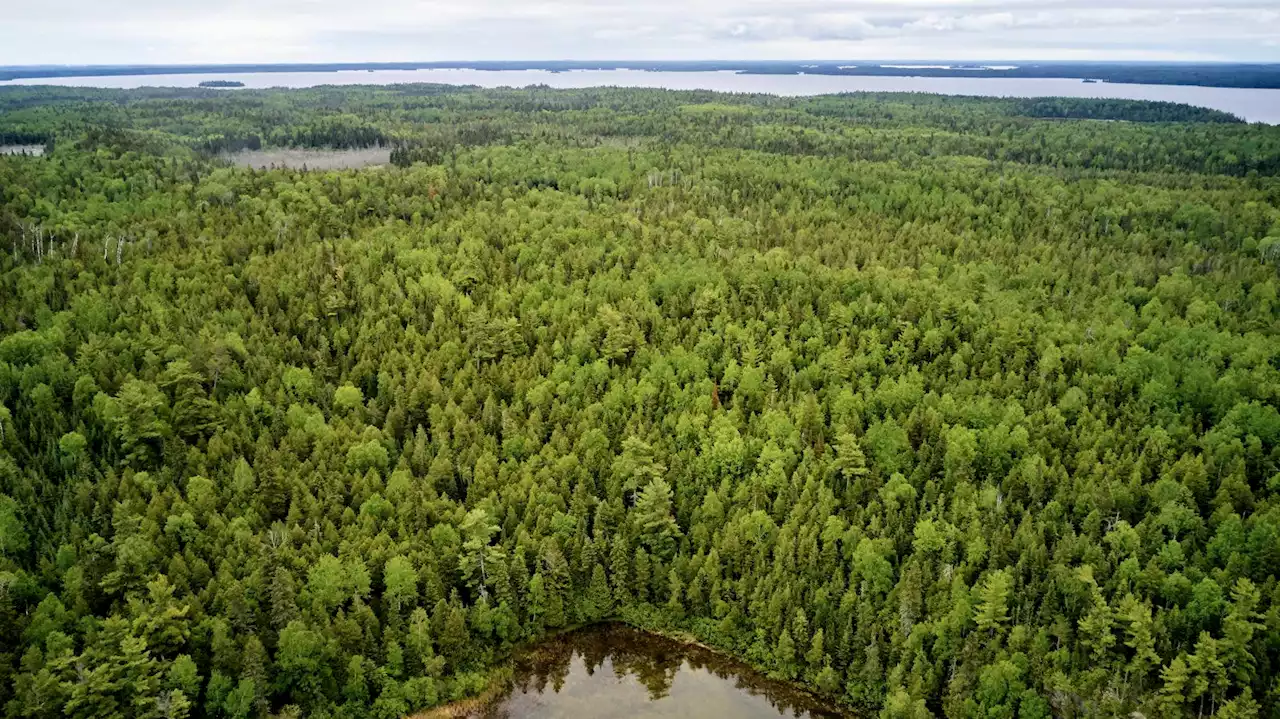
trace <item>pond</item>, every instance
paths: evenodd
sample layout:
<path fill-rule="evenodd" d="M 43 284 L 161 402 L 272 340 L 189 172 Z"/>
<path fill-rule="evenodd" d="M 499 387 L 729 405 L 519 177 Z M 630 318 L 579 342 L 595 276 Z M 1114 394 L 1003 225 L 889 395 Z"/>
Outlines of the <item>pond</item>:
<path fill-rule="evenodd" d="M 0 155 L 16 155 L 39 156 L 43 155 L 45 147 L 42 145 L 6 145 L 0 144 Z"/>
<path fill-rule="evenodd" d="M 390 164 L 391 148 L 371 147 L 372 148 L 338 149 L 286 148 L 255 150 L 244 150 L 239 152 L 223 154 L 222 158 L 237 166 L 261 169 L 279 168 L 321 170 L 348 169 Z"/>
<path fill-rule="evenodd" d="M 742 664 L 710 650 L 645 633 L 620 624 L 605 624 L 574 631 L 546 641 L 514 658 L 514 680 L 508 692 L 495 698 L 474 716 L 490 719 L 549 719 L 699 717 L 758 719 L 778 717 L 846 717 L 793 686 L 766 678 Z"/>

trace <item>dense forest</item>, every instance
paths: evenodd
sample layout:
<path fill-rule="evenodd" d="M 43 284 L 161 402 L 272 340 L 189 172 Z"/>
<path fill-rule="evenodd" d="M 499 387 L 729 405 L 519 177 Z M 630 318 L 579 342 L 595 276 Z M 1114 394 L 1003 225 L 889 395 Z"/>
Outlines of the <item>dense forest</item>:
<path fill-rule="evenodd" d="M 894 94 L 795 98 L 638 90 L 494 90 L 418 85 L 294 91 L 0 89 L 0 142 L 43 144 L 44 155 L 0 155 L 0 701 L 6 717 L 398 717 L 478 692 L 514 648 L 563 628 L 610 618 L 699 640 L 835 702 L 884 719 L 1089 717 L 1280 718 L 1280 128 L 1240 124 L 1198 108 L 1087 100 L 1020 101 Z M 233 168 L 223 153 L 260 147 L 368 147 L 392 147 L 391 165 L 339 171 Z"/>

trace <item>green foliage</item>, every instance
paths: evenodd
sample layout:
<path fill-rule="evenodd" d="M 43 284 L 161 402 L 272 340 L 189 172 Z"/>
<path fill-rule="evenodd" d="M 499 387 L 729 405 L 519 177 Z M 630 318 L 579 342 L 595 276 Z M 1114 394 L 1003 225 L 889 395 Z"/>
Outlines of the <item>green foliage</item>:
<path fill-rule="evenodd" d="M 21 507 L 15 500 L 8 496 L 0 494 L 0 552 L 10 555 L 20 555 L 28 548 L 30 539 L 25 524 L 20 515 Z"/>
<path fill-rule="evenodd" d="M 513 647 L 565 626 L 612 617 L 688 634 L 843 703 L 887 717 L 1273 716 L 1278 711 L 1280 519 L 1279 135 L 1275 128 L 1226 123 L 1185 108 L 1107 103 L 960 99 L 910 95 L 783 98 L 612 89 L 488 91 L 421 86 L 216 94 L 0 88 L 0 132 L 55 141 L 45 157 L 0 156 L 0 631 L 0 703 L 6 716 L 401 716 L 477 691 Z M 395 164 L 362 172 L 234 169 L 210 154 L 253 145 L 361 146 L 393 142 Z M 1027 117 L 1140 118 L 1145 124 Z"/>
<path fill-rule="evenodd" d="M 978 629 L 992 631 L 1002 626 L 1009 621 L 1008 606 L 1011 587 L 1011 579 L 1007 571 L 999 570 L 988 575 L 976 592 L 978 600 L 976 607 L 974 620 Z"/>
<path fill-rule="evenodd" d="M 349 384 L 345 384 L 337 389 L 334 394 L 334 404 L 335 408 L 349 412 L 363 406 L 363 395 L 359 389 Z"/>
<path fill-rule="evenodd" d="M 673 495 L 671 487 L 662 478 L 653 480 L 638 493 L 634 509 L 631 514 L 635 525 L 634 535 L 648 551 L 650 556 L 663 560 L 669 559 L 677 547 L 676 543 L 680 533 L 680 529 L 672 513 L 673 507 Z"/>

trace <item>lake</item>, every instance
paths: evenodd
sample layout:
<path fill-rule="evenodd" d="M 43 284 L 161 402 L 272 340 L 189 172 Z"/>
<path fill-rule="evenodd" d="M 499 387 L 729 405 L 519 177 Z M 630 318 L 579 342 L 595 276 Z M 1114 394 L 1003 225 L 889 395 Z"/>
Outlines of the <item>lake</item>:
<path fill-rule="evenodd" d="M 515 657 L 513 687 L 481 709 L 476 716 L 488 719 L 587 719 L 656 718 L 665 717 L 762 719 L 780 717 L 838 718 L 845 715 L 818 704 L 811 696 L 787 684 L 764 677 L 741 664 L 709 650 L 679 643 L 615 623 L 584 628 L 547 641 Z"/>
<path fill-rule="evenodd" d="M 246 88 L 294 87 L 355 84 L 437 83 L 491 87 L 522 87 L 538 83 L 562 89 L 599 86 L 644 87 L 803 96 L 858 91 L 889 92 L 893 91 L 1004 97 L 1034 97 L 1055 96 L 1111 98 L 1177 102 L 1227 111 L 1252 122 L 1280 124 L 1280 89 L 1261 89 L 1109 83 L 1086 83 L 1076 79 L 1042 78 L 911 77 L 823 75 L 756 75 L 731 72 L 690 72 L 623 70 L 578 70 L 562 72 L 527 70 L 422 69 L 417 70 L 139 75 L 49 78 L 31 78 L 0 82 L 0 85 L 47 85 L 128 88 L 148 86 L 193 87 L 206 80 L 242 81 Z"/>

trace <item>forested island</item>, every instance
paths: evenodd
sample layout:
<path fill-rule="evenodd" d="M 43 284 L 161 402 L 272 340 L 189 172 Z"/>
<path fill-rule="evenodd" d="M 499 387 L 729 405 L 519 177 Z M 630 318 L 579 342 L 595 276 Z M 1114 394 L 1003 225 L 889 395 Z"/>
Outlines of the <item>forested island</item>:
<path fill-rule="evenodd" d="M 1280 129 L 1185 105 L 1075 99 L 1003 100 L 896 94 L 795 98 L 649 90 L 504 90 L 408 85 L 259 91 L 0 88 L 0 144 L 43 145 L 44 155 L 0 154 L 0 703 L 6 717 L 400 717 L 482 692 L 514 651 L 569 627 L 609 620 L 696 640 L 862 716 L 1264 718 L 1280 713 Z M 393 147 L 388 166 L 330 171 L 232 166 L 224 153 L 256 148 L 319 149 Z"/>
<path fill-rule="evenodd" d="M 226 80 L 210 80 L 200 82 L 197 86 L 204 88 L 242 88 L 245 86 L 243 82 Z"/>

